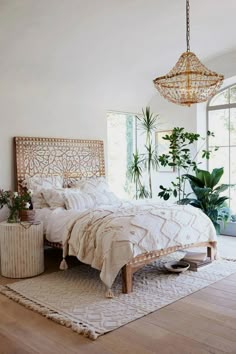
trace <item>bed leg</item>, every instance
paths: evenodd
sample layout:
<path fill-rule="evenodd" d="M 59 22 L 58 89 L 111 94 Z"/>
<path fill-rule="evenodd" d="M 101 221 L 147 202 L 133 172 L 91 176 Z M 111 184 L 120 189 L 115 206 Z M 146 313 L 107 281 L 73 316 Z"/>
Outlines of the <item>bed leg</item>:
<path fill-rule="evenodd" d="M 207 257 L 211 257 L 209 258 L 213 261 L 215 258 L 216 247 L 216 243 L 214 242 L 212 242 L 212 246 L 208 247 L 207 248 Z"/>
<path fill-rule="evenodd" d="M 133 274 L 131 265 L 124 265 L 122 269 L 122 292 L 127 294 L 132 292 L 133 288 L 132 279 L 132 274 Z"/>

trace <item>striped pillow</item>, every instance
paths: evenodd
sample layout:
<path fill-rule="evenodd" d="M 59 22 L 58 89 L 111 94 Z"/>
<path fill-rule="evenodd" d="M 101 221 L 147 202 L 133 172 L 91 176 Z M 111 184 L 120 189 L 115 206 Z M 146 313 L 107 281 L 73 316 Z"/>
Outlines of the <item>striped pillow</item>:
<path fill-rule="evenodd" d="M 75 181 L 71 186 L 74 188 L 78 188 L 81 192 L 84 192 L 90 195 L 95 201 L 97 206 L 102 205 L 112 205 L 117 203 L 120 202 L 119 198 L 112 192 L 111 191 L 107 182 L 105 178 L 103 177 L 99 177 L 95 178 L 92 178 L 80 180 Z"/>
<path fill-rule="evenodd" d="M 70 210 L 71 209 L 82 211 L 96 207 L 95 206 L 95 199 L 89 194 L 82 192 L 78 190 L 73 190 L 67 189 L 63 194 L 66 207 L 66 209 Z"/>

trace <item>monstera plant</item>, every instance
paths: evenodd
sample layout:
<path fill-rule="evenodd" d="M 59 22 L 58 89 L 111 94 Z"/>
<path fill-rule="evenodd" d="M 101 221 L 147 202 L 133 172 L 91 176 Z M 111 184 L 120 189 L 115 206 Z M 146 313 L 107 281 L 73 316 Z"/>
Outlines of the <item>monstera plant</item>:
<path fill-rule="evenodd" d="M 220 225 L 218 221 L 219 215 L 219 211 L 222 206 L 227 199 L 230 199 L 226 196 L 220 196 L 220 194 L 228 189 L 230 185 L 224 184 L 219 185 L 219 182 L 224 172 L 223 166 L 222 168 L 216 168 L 210 173 L 209 171 L 197 169 L 196 171 L 196 175 L 186 174 L 184 176 L 189 182 L 193 192 L 187 197 L 180 200 L 178 204 L 189 204 L 193 206 L 201 209 L 211 220 L 215 227 L 217 234 L 221 233 L 220 232 Z M 194 197 L 190 197 L 192 193 Z"/>

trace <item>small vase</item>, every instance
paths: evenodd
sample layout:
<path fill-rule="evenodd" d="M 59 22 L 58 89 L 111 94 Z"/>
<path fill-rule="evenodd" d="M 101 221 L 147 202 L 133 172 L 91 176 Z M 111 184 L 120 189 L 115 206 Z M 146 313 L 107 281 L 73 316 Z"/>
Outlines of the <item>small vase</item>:
<path fill-rule="evenodd" d="M 8 223 L 18 223 L 20 221 L 19 218 L 19 214 L 18 210 L 10 210 L 10 213 L 7 220 Z"/>

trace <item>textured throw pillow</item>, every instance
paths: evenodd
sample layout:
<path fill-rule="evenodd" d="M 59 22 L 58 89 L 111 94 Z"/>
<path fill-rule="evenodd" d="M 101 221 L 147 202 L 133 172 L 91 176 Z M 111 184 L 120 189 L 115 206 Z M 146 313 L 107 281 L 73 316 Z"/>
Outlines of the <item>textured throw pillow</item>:
<path fill-rule="evenodd" d="M 55 209 L 59 207 L 61 207 L 65 208 L 64 193 L 65 189 L 59 189 L 49 188 L 47 189 L 42 189 L 41 192 L 44 199 L 48 205 L 51 209 Z"/>
<path fill-rule="evenodd" d="M 98 206 L 103 204 L 109 205 L 114 204 L 119 202 L 119 200 L 114 193 L 110 191 L 109 185 L 104 177 L 99 177 L 95 178 L 91 178 L 82 180 L 78 180 L 73 183 L 72 187 L 76 188 L 91 195 L 95 201 L 95 204 Z"/>
<path fill-rule="evenodd" d="M 72 209 L 80 211 L 82 211 L 96 207 L 95 206 L 95 201 L 91 195 L 87 193 L 82 192 L 78 190 L 66 189 L 64 193 L 63 194 L 66 207 L 68 210 Z"/>
<path fill-rule="evenodd" d="M 100 189 L 98 190 L 102 191 L 108 189 L 109 189 L 109 187 L 105 178 L 106 177 L 90 177 L 92 178 L 84 179 L 74 179 L 71 183 L 71 187 L 74 188 L 78 188 L 84 191 L 92 192 L 92 191 Z"/>
<path fill-rule="evenodd" d="M 43 189 L 62 188 L 63 182 L 63 177 L 58 175 L 59 176 L 55 176 L 53 175 L 51 176 L 46 177 L 38 176 L 28 177 L 23 181 L 22 185 L 33 192 L 32 201 L 34 209 L 40 209 L 45 207 L 49 207 L 42 194 L 41 191 Z"/>

